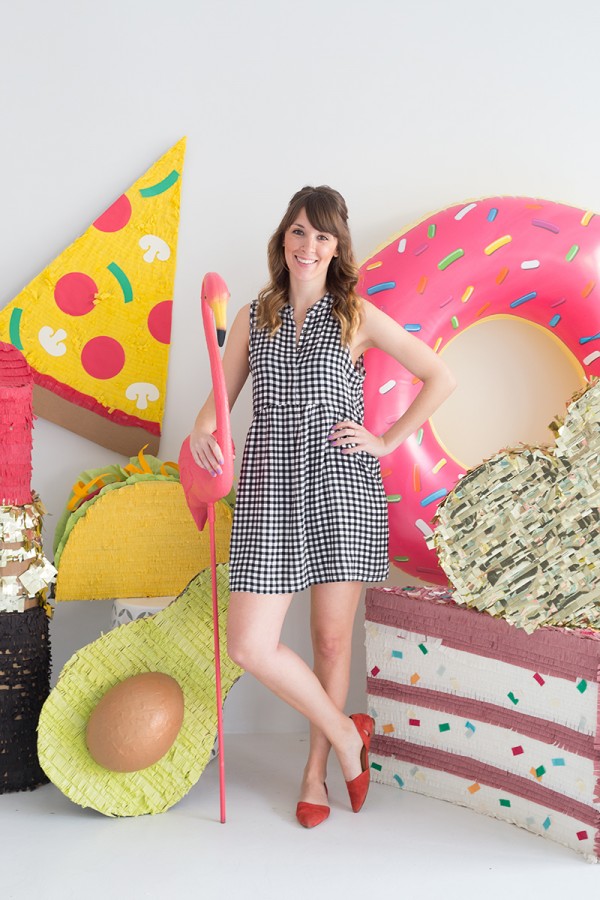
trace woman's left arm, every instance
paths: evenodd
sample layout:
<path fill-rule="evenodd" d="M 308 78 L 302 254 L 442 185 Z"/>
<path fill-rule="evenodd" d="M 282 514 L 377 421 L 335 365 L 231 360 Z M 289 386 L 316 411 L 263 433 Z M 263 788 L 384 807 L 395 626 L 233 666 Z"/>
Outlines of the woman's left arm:
<path fill-rule="evenodd" d="M 354 448 L 346 448 L 342 451 L 348 453 L 364 450 L 378 457 L 384 456 L 395 450 L 431 416 L 456 387 L 455 379 L 443 360 L 423 342 L 409 333 L 393 319 L 369 302 L 364 300 L 363 311 L 363 320 L 360 327 L 361 345 L 366 349 L 374 347 L 390 355 L 422 382 L 423 386 L 409 407 L 394 424 L 381 436 L 372 435 L 363 426 L 358 433 L 354 423 L 339 422 L 336 426 L 336 444 L 342 446 L 347 443 L 356 443 Z"/>

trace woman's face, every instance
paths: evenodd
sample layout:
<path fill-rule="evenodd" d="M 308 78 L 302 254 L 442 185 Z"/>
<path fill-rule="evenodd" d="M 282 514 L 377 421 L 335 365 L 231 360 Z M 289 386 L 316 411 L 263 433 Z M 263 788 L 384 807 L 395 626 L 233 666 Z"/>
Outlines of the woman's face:
<path fill-rule="evenodd" d="M 326 232 L 319 231 L 311 225 L 303 207 L 284 235 L 284 249 L 285 261 L 290 273 L 290 278 L 303 282 L 310 282 L 320 278 L 325 287 L 327 271 L 332 258 L 337 256 L 338 241 L 335 236 Z"/>

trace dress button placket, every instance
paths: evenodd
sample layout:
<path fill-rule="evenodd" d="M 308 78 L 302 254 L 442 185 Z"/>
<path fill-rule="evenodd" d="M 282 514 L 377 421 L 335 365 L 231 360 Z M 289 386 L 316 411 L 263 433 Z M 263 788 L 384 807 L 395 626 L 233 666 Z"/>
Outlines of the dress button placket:
<path fill-rule="evenodd" d="M 312 314 L 312 307 L 307 312 L 301 328 L 298 340 L 296 342 L 296 323 L 292 312 L 292 330 L 295 350 L 294 359 L 293 388 L 293 399 L 298 403 L 301 399 L 301 395 L 299 382 L 300 380 L 300 355 L 303 343 L 303 339 L 307 325 Z"/>

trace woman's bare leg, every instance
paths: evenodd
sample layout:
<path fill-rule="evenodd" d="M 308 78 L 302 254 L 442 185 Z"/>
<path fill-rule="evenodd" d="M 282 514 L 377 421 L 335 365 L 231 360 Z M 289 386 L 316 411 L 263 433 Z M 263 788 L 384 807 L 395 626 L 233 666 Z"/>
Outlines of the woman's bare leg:
<path fill-rule="evenodd" d="M 291 594 L 258 594 L 246 592 L 232 592 L 230 596 L 227 633 L 229 654 L 231 658 L 304 716 L 323 733 L 326 739 L 333 747 L 339 760 L 345 780 L 352 780 L 361 773 L 360 757 L 362 742 L 353 722 L 343 714 L 324 689 L 317 676 L 299 656 L 280 642 L 281 629 L 291 601 Z"/>
<path fill-rule="evenodd" d="M 350 679 L 351 652 L 353 625 L 363 586 L 361 582 L 338 582 L 314 584 L 311 591 L 311 631 L 314 659 L 314 671 L 324 689 L 339 710 L 343 710 L 347 697 Z M 300 795 L 302 801 L 318 804 L 327 804 L 327 797 L 324 786 L 331 744 L 321 730 L 311 723 L 310 730 L 310 747 L 308 759 L 304 772 Z"/>

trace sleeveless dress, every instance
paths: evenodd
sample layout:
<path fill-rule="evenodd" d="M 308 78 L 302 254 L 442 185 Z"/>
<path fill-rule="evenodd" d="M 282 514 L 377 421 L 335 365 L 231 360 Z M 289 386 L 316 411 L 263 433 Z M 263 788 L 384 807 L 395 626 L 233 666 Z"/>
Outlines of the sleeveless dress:
<path fill-rule="evenodd" d="M 364 406 L 362 387 L 365 375 L 362 355 L 354 366 L 349 349 L 341 346 L 339 321 L 331 314 L 333 298 L 327 293 L 307 311 L 298 343 L 292 305 L 286 304 L 280 312 L 283 324 L 272 339 L 266 329 L 257 329 L 257 299 L 250 306 L 249 366 L 252 377 L 253 416 L 242 457 L 233 521 L 230 552 L 230 590 L 263 593 L 285 593 L 301 591 L 313 583 L 347 581 L 385 581 L 389 575 L 387 502 L 378 459 L 365 451 L 345 455 L 327 439 L 334 424 L 349 419 L 363 424 Z"/>

